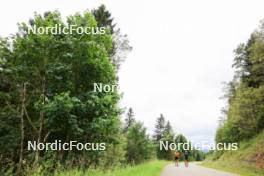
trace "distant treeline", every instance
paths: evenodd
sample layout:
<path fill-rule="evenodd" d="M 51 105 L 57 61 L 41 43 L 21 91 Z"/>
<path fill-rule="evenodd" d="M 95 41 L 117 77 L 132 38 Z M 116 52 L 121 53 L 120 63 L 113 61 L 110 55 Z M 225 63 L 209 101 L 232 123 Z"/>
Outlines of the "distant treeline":
<path fill-rule="evenodd" d="M 126 150 L 126 156 L 129 163 L 139 163 L 144 161 L 144 156 L 148 159 L 155 158 L 163 160 L 173 160 L 175 155 L 174 156 L 175 151 L 168 148 L 168 150 L 160 149 L 160 141 L 168 141 L 169 144 L 173 143 L 180 146 L 177 150 L 182 154 L 179 160 L 184 160 L 184 155 L 183 157 L 184 150 L 183 146 L 179 144 L 188 143 L 192 144 L 181 134 L 175 134 L 171 125 L 169 121 L 166 121 L 162 114 L 157 118 L 154 133 L 152 137 L 146 136 L 146 129 L 142 123 L 138 122 L 133 118 L 134 114 L 131 107 L 128 112 L 127 117 L 125 121 L 125 128 L 124 128 L 128 146 Z M 199 161 L 203 160 L 205 156 L 203 152 L 196 150 L 190 150 L 189 152 L 190 156 L 190 160 Z M 145 141 L 141 146 L 141 141 Z"/>
<path fill-rule="evenodd" d="M 238 143 L 252 138 L 263 131 L 264 127 L 264 23 L 261 21 L 260 27 L 252 33 L 249 39 L 246 43 L 240 44 L 235 51 L 235 55 L 233 67 L 236 69 L 235 74 L 233 80 L 226 84 L 224 99 L 225 97 L 227 100 L 227 105 L 222 109 L 223 115 L 220 120 L 220 124 L 216 136 L 216 142 L 223 142 L 227 143 L 238 142 Z M 217 157 L 221 156 L 222 151 L 218 153 Z"/>

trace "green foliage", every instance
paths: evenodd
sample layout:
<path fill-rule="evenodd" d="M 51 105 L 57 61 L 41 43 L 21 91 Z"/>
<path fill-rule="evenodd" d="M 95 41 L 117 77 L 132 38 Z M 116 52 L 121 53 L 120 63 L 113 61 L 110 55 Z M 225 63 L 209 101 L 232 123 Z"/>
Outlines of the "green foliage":
<path fill-rule="evenodd" d="M 216 142 L 232 143 L 237 142 L 242 142 L 251 139 L 255 136 L 259 134 L 264 128 L 264 76 L 263 72 L 264 68 L 264 32 L 263 23 L 262 21 L 260 28 L 251 34 L 250 38 L 247 43 L 239 45 L 235 52 L 234 66 L 236 69 L 236 73 L 233 80 L 228 84 L 227 91 L 225 98 L 227 98 L 228 102 L 227 106 L 224 110 L 225 119 L 220 125 L 217 131 L 216 138 Z M 226 152 L 220 151 L 216 151 L 214 155 L 214 159 L 220 158 Z"/>
<path fill-rule="evenodd" d="M 111 31 L 111 33 L 114 33 L 115 24 L 113 24 L 113 19 L 110 12 L 106 10 L 106 9 L 105 5 L 102 5 L 100 6 L 96 9 L 93 10 L 92 13 L 94 16 L 97 22 L 99 27 L 109 27 Z"/>
<path fill-rule="evenodd" d="M 150 141 L 149 137 L 146 133 L 146 129 L 143 125 L 142 123 L 136 122 L 134 125 L 129 128 L 126 137 L 127 137 L 126 156 L 128 162 L 133 164 L 137 164 L 150 159 L 153 158 L 154 148 L 154 147 L 151 140 Z"/>
<path fill-rule="evenodd" d="M 189 155 L 189 160 L 192 161 L 201 161 L 205 159 L 205 154 L 201 151 L 194 149 L 188 151 Z M 180 144 L 187 143 L 190 145 L 188 146 L 192 146 L 191 142 L 187 140 L 187 139 L 184 135 L 180 134 L 178 134 L 175 138 L 174 140 L 176 144 Z M 184 155 L 185 150 L 184 149 L 182 145 L 178 145 L 181 147 L 177 150 L 181 153 L 180 160 L 185 160 Z"/>
<path fill-rule="evenodd" d="M 189 143 L 190 147 L 191 145 L 191 144 L 184 135 L 180 134 L 176 135 L 175 134 L 169 121 L 166 122 L 166 121 L 163 115 L 161 114 L 157 119 L 155 127 L 155 132 L 153 137 L 156 148 L 157 157 L 158 159 L 169 160 L 173 160 L 174 158 L 175 151 L 174 151 L 169 148 L 168 150 L 162 149 L 164 150 L 160 150 L 160 141 L 164 141 L 168 142 L 169 145 L 173 143 L 174 143 L 181 148 L 177 148 L 177 149 L 181 154 L 180 160 L 184 160 L 184 155 L 183 143 Z M 203 152 L 198 150 L 189 150 L 190 160 L 199 161 L 204 160 L 205 157 Z"/>
<path fill-rule="evenodd" d="M 263 58 L 264 54 L 264 42 L 263 38 L 264 32 L 263 23 L 261 28 L 252 34 L 250 38 L 246 44 L 241 44 L 235 51 L 236 56 L 234 60 L 234 66 L 236 69 L 236 73 L 234 81 L 230 83 L 230 86 L 233 85 L 228 92 L 228 109 L 226 110 L 226 114 L 227 118 L 223 125 L 218 130 L 216 138 L 217 142 L 238 142 L 245 139 L 248 139 L 257 134 L 264 128 L 264 77 L 263 73 L 264 67 L 264 62 Z"/>
<path fill-rule="evenodd" d="M 245 140 L 241 142 L 240 141 L 240 146 L 238 150 L 236 151 L 227 151 L 225 152 L 220 155 L 216 152 L 208 154 L 205 161 L 201 164 L 204 166 L 211 167 L 216 169 L 223 170 L 236 173 L 242 176 L 260 176 L 264 175 L 264 169 L 263 171 L 264 164 L 263 159 L 264 135 L 264 131 L 249 140 Z"/>
<path fill-rule="evenodd" d="M 62 136 L 66 136 L 73 139 L 78 136 L 82 135 L 84 131 L 85 130 L 81 128 L 81 120 L 83 119 L 79 119 L 84 111 L 84 105 L 82 105 L 81 101 L 75 97 L 71 97 L 70 98 L 69 93 L 61 93 L 61 94 L 54 96 L 54 100 L 48 101 L 45 105 L 42 110 L 47 117 L 48 117 L 45 122 L 47 129 L 52 130 L 52 135 L 56 136 L 57 138 L 60 134 L 60 139 L 65 138 Z"/>
<path fill-rule="evenodd" d="M 111 14 L 106 8 L 103 4 L 96 9 L 92 10 L 92 14 L 93 14 L 97 22 L 97 24 L 100 28 L 101 27 L 103 26 L 108 28 L 113 36 L 113 40 L 112 45 L 113 45 L 112 49 L 108 51 L 111 61 L 115 66 L 118 70 L 120 68 L 121 62 L 123 62 L 127 55 L 132 49 L 132 48 L 129 43 L 129 41 L 126 35 L 121 34 L 120 29 L 116 29 L 116 25 L 113 21 L 114 19 L 111 15 Z"/>
<path fill-rule="evenodd" d="M 159 176 L 163 169 L 166 164 L 168 164 L 168 162 L 164 161 L 152 161 L 150 162 L 145 163 L 135 166 L 131 166 L 116 168 L 112 170 L 103 171 L 98 169 L 97 169 L 79 170 L 63 171 L 58 170 L 54 175 L 57 176 L 143 176 L 141 175 L 148 176 Z M 41 174 L 35 174 L 35 176 L 39 176 Z"/>
<path fill-rule="evenodd" d="M 154 136 L 153 136 L 156 148 L 157 156 L 158 160 L 159 159 L 171 160 L 173 157 L 173 151 L 169 150 L 160 150 L 160 141 L 168 141 L 169 143 L 173 143 L 174 141 L 174 134 L 171 126 L 169 122 L 166 122 L 165 118 L 164 118 L 163 114 L 159 114 L 161 115 L 157 118 L 155 127 Z"/>
<path fill-rule="evenodd" d="M 34 165 L 45 161 L 52 158 L 66 164 L 79 167 L 90 165 L 118 165 L 124 160 L 124 155 L 121 132 L 121 125 L 119 117 L 122 112 L 118 106 L 120 95 L 116 91 L 111 93 L 101 92 L 93 92 L 93 83 L 112 84 L 117 84 L 117 67 L 113 65 L 111 59 L 112 55 L 110 54 L 113 49 L 113 35 L 108 29 L 105 34 L 95 35 L 89 34 L 81 35 L 76 33 L 55 35 L 51 34 L 27 34 L 28 27 L 51 27 L 56 25 L 67 26 L 75 24 L 78 27 L 97 27 L 97 22 L 92 13 L 87 11 L 82 14 L 76 14 L 68 17 L 66 22 L 63 21 L 59 12 L 56 11 L 52 12 L 47 12 L 43 15 L 35 14 L 34 18 L 29 21 L 29 24 L 23 23 L 19 23 L 19 32 L 11 38 L 0 39 L 0 118 L 1 122 L 0 127 L 0 141 L 1 164 L 8 169 L 8 165 L 14 163 L 19 163 L 19 169 L 23 163 L 30 165 Z M 50 154 L 46 152 L 30 152 L 25 150 L 27 141 L 52 142 L 57 139 L 66 142 L 72 140 L 80 142 L 103 142 L 108 144 L 107 151 L 94 151 L 80 152 L 76 151 L 68 152 L 54 152 Z M 54 167 L 55 163 L 47 166 L 51 168 Z"/>
<path fill-rule="evenodd" d="M 160 116 L 161 117 L 158 117 L 156 121 L 155 130 L 154 139 L 157 141 L 161 140 L 164 136 L 165 124 L 165 119 L 162 113 Z"/>
<path fill-rule="evenodd" d="M 124 133 L 127 133 L 128 129 L 132 126 L 133 126 L 135 122 L 133 109 L 131 108 L 130 107 L 126 116 L 124 129 Z"/>

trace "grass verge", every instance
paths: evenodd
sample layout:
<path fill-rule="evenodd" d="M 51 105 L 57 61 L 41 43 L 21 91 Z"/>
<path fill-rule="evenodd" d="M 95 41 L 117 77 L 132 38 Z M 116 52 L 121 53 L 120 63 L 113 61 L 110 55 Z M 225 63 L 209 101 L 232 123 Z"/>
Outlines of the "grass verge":
<path fill-rule="evenodd" d="M 65 172 L 56 173 L 55 176 L 160 176 L 160 174 L 162 171 L 165 165 L 169 164 L 168 163 L 167 161 L 162 161 L 154 160 L 156 161 L 151 161 L 146 163 L 134 166 L 128 166 L 124 168 L 120 168 L 110 171 L 105 172 L 98 170 L 89 170 L 85 172 L 82 172 L 78 170 L 67 171 Z"/>
<path fill-rule="evenodd" d="M 264 176 L 264 132 L 263 132 L 251 140 L 250 140 L 242 142 L 240 145 L 239 149 L 236 151 L 226 151 L 219 159 L 215 160 L 214 156 L 210 156 L 202 163 L 200 164 L 203 166 L 212 168 L 225 171 L 232 172 L 238 174 L 242 176 Z"/>

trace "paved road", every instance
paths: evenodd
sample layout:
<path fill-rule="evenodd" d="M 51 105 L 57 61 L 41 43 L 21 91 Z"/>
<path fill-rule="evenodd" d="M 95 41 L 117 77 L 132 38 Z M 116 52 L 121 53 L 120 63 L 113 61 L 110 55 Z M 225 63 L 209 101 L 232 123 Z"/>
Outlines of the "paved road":
<path fill-rule="evenodd" d="M 179 166 L 180 167 L 175 167 L 174 164 L 170 164 L 165 167 L 161 175 L 162 176 L 238 176 L 238 175 L 220 171 L 208 168 L 203 167 L 193 163 L 190 163 L 190 164 L 188 168 L 184 167 L 184 163 L 180 163 Z"/>

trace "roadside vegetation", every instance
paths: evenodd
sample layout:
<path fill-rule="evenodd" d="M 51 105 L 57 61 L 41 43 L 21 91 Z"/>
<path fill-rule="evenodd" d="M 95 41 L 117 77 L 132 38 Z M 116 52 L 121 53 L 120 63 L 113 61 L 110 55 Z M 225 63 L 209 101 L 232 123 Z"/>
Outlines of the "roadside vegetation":
<path fill-rule="evenodd" d="M 229 171 L 236 172 L 242 175 L 254 176 L 257 175 L 264 175 L 264 94 L 264 26 L 264 22 L 262 21 L 259 28 L 253 32 L 247 42 L 239 45 L 235 51 L 235 55 L 233 67 L 235 68 L 235 74 L 233 80 L 226 84 L 226 87 L 224 97 L 227 101 L 226 106 L 222 109 L 223 115 L 220 119 L 219 127 L 216 134 L 216 143 L 238 143 L 240 148 L 236 151 L 216 151 L 210 154 L 207 159 L 203 164 L 203 165 L 216 168 L 224 169 Z"/>
<path fill-rule="evenodd" d="M 215 153 L 212 153 L 208 155 L 206 160 L 200 165 L 208 167 L 231 172 L 239 174 L 242 176 L 262 176 L 264 175 L 264 171 L 263 167 L 264 163 L 264 154 L 263 150 L 264 146 L 264 132 L 263 132 L 251 140 L 241 142 L 239 150 L 235 151 L 227 151 L 224 153 L 218 158 Z"/>
<path fill-rule="evenodd" d="M 155 160 L 155 161 L 148 162 L 134 166 L 129 166 L 122 168 L 117 168 L 113 170 L 106 171 L 98 170 L 100 169 L 95 170 L 85 171 L 74 170 L 70 171 L 55 173 L 55 176 L 160 176 L 160 174 L 162 171 L 165 165 L 168 164 L 168 161 Z"/>
<path fill-rule="evenodd" d="M 159 142 L 166 140 L 171 142 L 180 143 L 188 141 L 183 135 L 174 133 L 171 125 L 162 114 L 157 119 L 154 136 L 149 135 L 144 124 L 135 120 L 133 109 L 129 108 L 124 122 L 121 117 L 127 110 L 118 104 L 123 95 L 117 90 L 109 91 L 94 91 L 94 83 L 108 85 L 118 85 L 118 71 L 127 54 L 132 49 L 126 35 L 121 34 L 120 30 L 114 22 L 110 12 L 102 5 L 96 9 L 68 16 L 63 20 L 59 11 L 47 12 L 40 14 L 36 13 L 28 22 L 19 23 L 17 33 L 7 38 L 0 38 L 0 154 L 0 175 L 52 175 L 56 173 L 60 175 L 67 175 L 81 174 L 80 170 L 88 171 L 95 175 L 106 175 L 101 172 L 114 168 L 125 168 L 115 170 L 107 173 L 117 175 L 135 175 L 141 172 L 144 176 L 149 175 L 153 176 L 160 171 L 165 162 L 161 161 L 148 162 L 152 160 L 173 160 L 173 150 L 159 150 Z M 43 149 L 28 150 L 28 141 L 34 141 L 38 144 L 54 143 L 57 139 L 66 144 L 73 140 L 82 143 L 105 143 L 105 150 L 55 150 Z M 58 34 L 46 33 L 40 34 L 28 33 L 28 28 L 51 28 L 55 26 L 73 26 L 90 29 L 101 27 L 105 27 L 105 33 L 98 35 L 87 34 L 81 35 L 77 33 L 64 33 Z M 190 160 L 203 160 L 203 153 L 199 151 L 190 152 Z M 93 167 L 97 170 L 92 172 Z M 139 165 L 146 162 L 150 163 Z"/>

